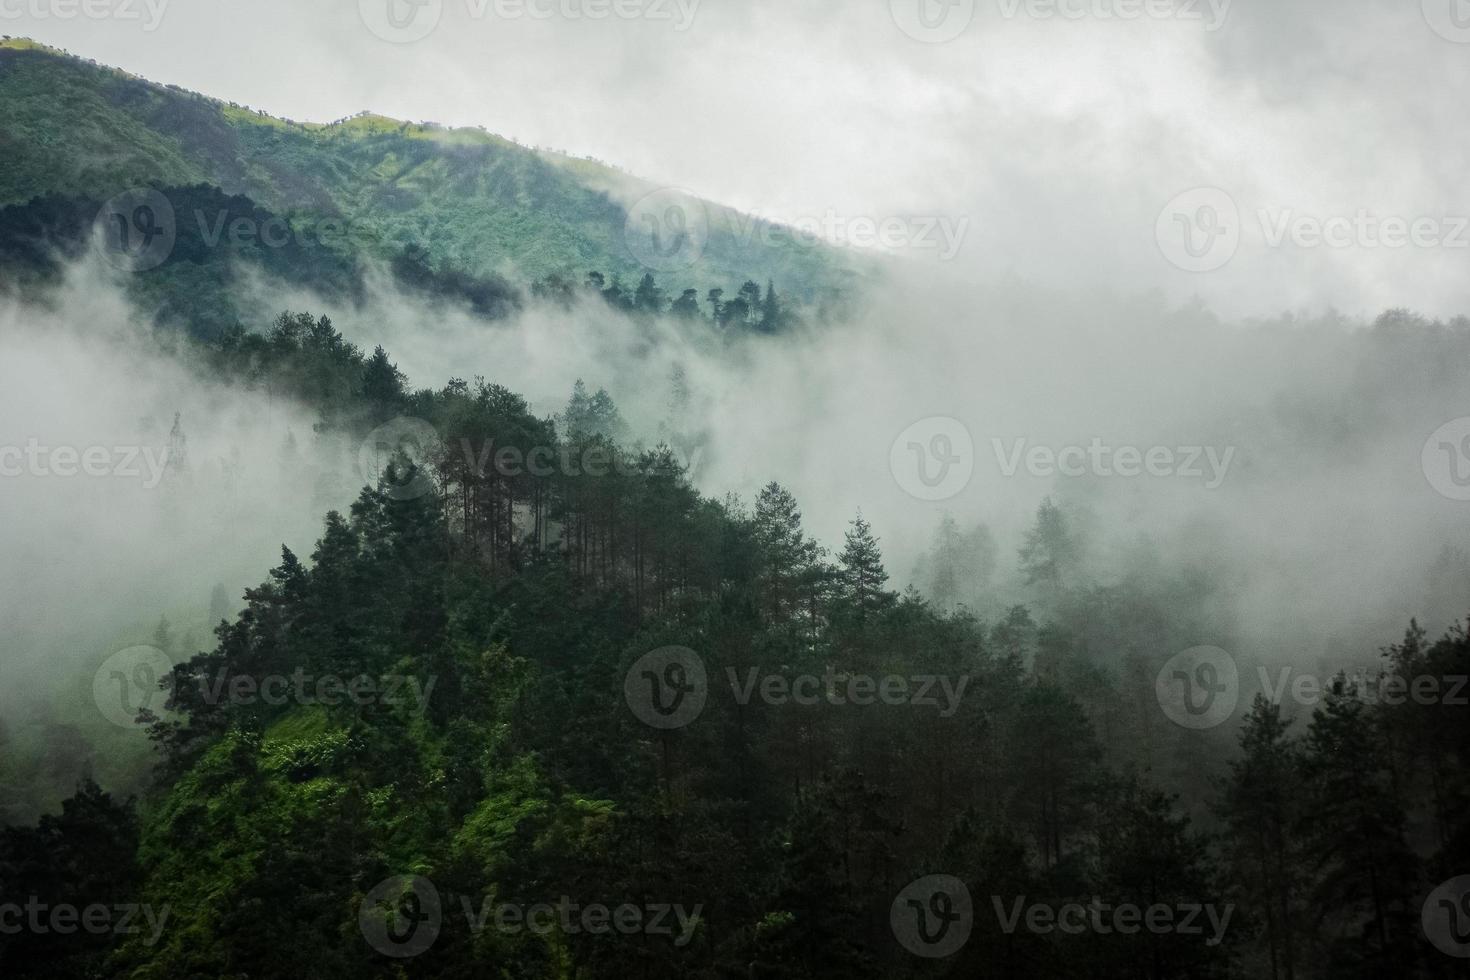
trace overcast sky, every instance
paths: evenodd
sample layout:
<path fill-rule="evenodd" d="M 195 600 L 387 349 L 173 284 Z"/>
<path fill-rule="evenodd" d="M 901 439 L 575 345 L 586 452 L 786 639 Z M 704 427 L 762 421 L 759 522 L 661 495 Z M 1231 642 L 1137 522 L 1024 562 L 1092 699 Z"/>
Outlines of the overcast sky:
<path fill-rule="evenodd" d="M 435 0 L 227 0 L 0 0 L 0 32 L 26 35 L 146 76 L 297 119 L 325 121 L 367 109 L 402 118 L 484 127 L 529 143 L 597 156 L 640 175 L 774 218 L 844 223 L 897 216 L 970 222 L 952 268 L 964 276 L 1020 277 L 1051 285 L 1107 283 L 1125 291 L 1159 289 L 1180 303 L 1195 295 L 1227 316 L 1335 308 L 1364 316 L 1399 304 L 1442 316 L 1470 310 L 1470 206 L 1463 97 L 1470 79 L 1470 5 L 1463 0 L 1360 0 L 1338 5 L 1295 0 L 809 0 Z M 591 17 L 598 3 L 633 16 Z M 1324 222 L 1327 242 L 1317 241 L 1313 221 Z"/>

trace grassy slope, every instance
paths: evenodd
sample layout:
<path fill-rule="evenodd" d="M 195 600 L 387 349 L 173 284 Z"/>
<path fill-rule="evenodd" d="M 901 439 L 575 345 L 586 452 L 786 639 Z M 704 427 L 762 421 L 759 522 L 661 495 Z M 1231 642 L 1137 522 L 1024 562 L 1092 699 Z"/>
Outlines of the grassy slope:
<path fill-rule="evenodd" d="M 101 200 L 134 186 L 208 183 L 249 197 L 274 212 L 305 218 L 333 216 L 368 227 L 380 258 L 413 244 L 425 247 L 436 264 L 447 261 L 474 274 L 502 273 L 525 282 L 554 272 L 578 276 L 592 268 L 634 279 L 644 272 L 622 243 L 627 204 L 654 188 L 609 167 L 521 146 L 481 130 L 450 130 L 365 115 L 331 125 L 297 124 L 90 63 L 24 40 L 0 41 L 0 204 L 23 203 L 46 191 Z M 843 287 L 857 274 L 852 263 L 833 251 L 791 244 L 767 245 L 739 233 L 744 224 L 734 212 L 709 204 L 711 238 L 700 263 L 693 269 L 658 277 L 665 288 L 722 286 L 732 291 L 744 279 L 774 280 L 783 291 L 812 301 Z"/>

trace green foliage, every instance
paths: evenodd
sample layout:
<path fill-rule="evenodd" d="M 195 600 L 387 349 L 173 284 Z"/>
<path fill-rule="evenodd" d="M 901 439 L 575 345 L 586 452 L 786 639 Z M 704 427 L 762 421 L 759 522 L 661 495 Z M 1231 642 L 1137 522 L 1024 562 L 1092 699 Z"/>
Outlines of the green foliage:
<path fill-rule="evenodd" d="M 981 975 L 1100 978 L 1409 976 L 1429 962 L 1411 914 L 1426 885 L 1455 873 L 1465 837 L 1465 713 L 1445 705 L 1371 703 L 1341 684 L 1298 737 L 1272 704 L 1256 702 L 1205 828 L 1168 784 L 1199 785 L 1209 772 L 1173 776 L 1147 718 L 1157 713 L 1148 658 L 1199 634 L 1205 602 L 1186 583 L 1093 585 L 1086 580 L 1076 528 L 1048 502 L 1022 560 L 1047 591 L 1034 609 L 983 596 L 994 616 L 890 591 L 877 531 L 858 516 L 835 560 L 805 533 L 798 500 L 774 482 L 747 508 L 701 497 L 666 447 L 632 452 L 613 399 L 578 383 L 560 419 L 536 419 L 522 397 L 482 379 L 409 392 L 387 351 L 357 351 L 323 318 L 284 313 L 266 333 L 227 332 L 195 352 L 226 383 L 263 387 L 316 408 L 326 429 L 357 437 L 403 414 L 430 422 L 447 447 L 550 448 L 554 459 L 597 451 L 610 463 L 599 471 L 484 466 L 451 449 L 420 461 L 430 492 L 403 500 L 391 476 L 327 519 L 308 560 L 287 549 L 262 583 L 225 609 L 214 646 L 174 668 L 167 711 L 149 726 L 160 756 L 156 779 L 137 814 L 91 785 L 35 829 L 9 828 L 0 847 L 4 893 L 115 895 L 171 911 L 163 932 L 69 946 L 53 968 L 45 940 L 0 940 L 9 976 L 286 976 L 308 967 L 322 977 L 807 977 Z M 994 911 L 1019 899 L 1041 904 L 1238 905 L 1222 943 L 1191 934 L 1007 931 Z M 974 936 L 954 958 L 938 965 L 909 955 L 889 929 L 890 902 L 913 879 L 941 871 L 966 882 L 975 904 Z M 710 682 L 703 713 L 683 729 L 655 730 L 630 712 L 623 679 L 645 653 L 675 644 L 697 651 Z M 367 894 L 400 875 L 432 881 L 444 911 L 433 946 L 413 960 L 391 960 L 366 943 L 357 918 Z M 559 923 L 543 933 L 475 925 L 499 906 L 677 903 L 692 913 L 679 936 L 591 934 Z M 948 710 L 903 703 L 876 709 L 821 695 L 808 705 L 735 698 L 727 677 L 788 684 L 934 676 L 965 682 Z M 411 682 L 424 698 L 305 704 L 207 698 L 237 680 L 298 674 Z M 1467 673 L 1469 642 L 1459 629 L 1432 645 L 1416 627 L 1384 659 L 1392 675 Z M 988 538 L 943 525 L 930 561 L 985 567 Z"/>
<path fill-rule="evenodd" d="M 101 202 L 129 189 L 165 188 L 175 209 L 180 254 L 130 286 L 151 293 L 156 304 L 184 303 L 176 317 L 211 336 L 230 324 L 232 316 L 189 303 L 191 295 L 219 296 L 245 261 L 283 279 L 354 297 L 366 264 L 390 263 L 398 279 L 411 288 L 461 299 L 482 315 L 501 315 L 515 304 L 516 291 L 501 276 L 512 267 L 517 280 L 552 292 L 578 269 L 597 268 L 628 284 L 608 299 L 643 312 L 668 305 L 624 240 L 629 203 L 655 190 L 609 167 L 523 146 L 479 130 L 451 130 L 364 114 L 323 126 L 298 124 L 108 69 L 24 41 L 0 43 L 0 100 L 7 120 L 0 136 L 0 204 L 31 209 L 0 214 L 0 258 L 36 266 L 37 246 L 16 241 L 18 228 L 82 243 Z M 751 234 L 751 220 L 712 204 L 698 203 L 708 215 L 709 237 L 695 265 L 679 274 L 689 285 L 780 280 L 792 300 L 815 310 L 834 302 L 864 274 L 856 263 L 829 249 Z M 771 331 L 788 325 L 786 307 L 771 286 L 762 297 L 758 286 L 727 318 Z M 293 229 L 279 247 L 261 242 L 200 246 L 241 217 L 260 229 L 277 216 Z"/>

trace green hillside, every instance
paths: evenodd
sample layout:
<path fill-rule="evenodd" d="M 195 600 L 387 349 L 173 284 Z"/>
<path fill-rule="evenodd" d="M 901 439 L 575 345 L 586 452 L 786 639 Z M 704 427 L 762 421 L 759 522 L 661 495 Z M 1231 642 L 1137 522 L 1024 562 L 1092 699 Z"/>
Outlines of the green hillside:
<path fill-rule="evenodd" d="M 761 225 L 709 202 L 686 200 L 671 214 L 662 194 L 641 210 L 635 203 L 661 189 L 601 164 L 525 147 L 487 132 L 402 122 L 367 114 L 321 126 L 283 120 L 171 86 L 161 85 L 20 39 L 0 42 L 0 156 L 0 207 L 24 205 L 43 195 L 90 206 L 136 188 L 217 188 L 247 210 L 288 219 L 292 228 L 306 228 L 305 245 L 335 253 L 314 261 L 354 268 L 365 262 L 412 254 L 432 268 L 475 277 L 497 277 L 521 287 L 554 275 L 579 280 L 589 269 L 634 281 L 651 271 L 667 290 L 721 288 L 733 293 L 744 281 L 775 282 L 785 296 L 810 306 L 842 293 L 859 273 L 850 255 L 757 233 Z M 692 226 L 691 245 L 666 261 L 631 242 L 626 229 L 646 226 L 652 220 Z M 180 237 L 205 238 L 220 227 L 218 213 L 192 206 L 176 214 Z M 322 246 L 309 232 L 325 225 L 348 230 Z"/>

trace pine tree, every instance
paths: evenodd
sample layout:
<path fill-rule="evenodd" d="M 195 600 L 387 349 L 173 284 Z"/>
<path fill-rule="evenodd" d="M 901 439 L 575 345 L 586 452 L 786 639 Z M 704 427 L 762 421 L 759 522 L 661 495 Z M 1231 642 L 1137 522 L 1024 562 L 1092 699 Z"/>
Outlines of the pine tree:
<path fill-rule="evenodd" d="M 1091 724 L 1077 699 L 1052 682 L 1036 682 L 1024 693 L 1003 750 L 1008 779 L 1023 823 L 1030 824 L 1037 849 L 1046 868 L 1056 867 L 1086 823 L 1095 800 L 1101 751 Z"/>
<path fill-rule="evenodd" d="M 686 320 L 694 320 L 702 318 L 697 289 L 690 288 L 682 291 L 679 297 L 672 303 L 669 312 L 672 316 Z"/>
<path fill-rule="evenodd" d="M 651 273 L 645 273 L 635 291 L 633 299 L 633 308 L 642 313 L 657 314 L 663 311 L 665 301 L 663 291 L 658 287 L 654 278 Z"/>
<path fill-rule="evenodd" d="M 1062 588 L 1064 580 L 1073 569 L 1080 556 L 1080 544 L 1070 528 L 1066 515 L 1047 497 L 1039 507 L 1035 525 L 1026 534 L 1023 546 L 1020 550 L 1021 568 L 1028 585 L 1044 585 L 1054 593 Z"/>
<path fill-rule="evenodd" d="M 897 828 L 882 815 L 881 800 L 855 773 L 845 773 L 799 798 L 782 843 L 778 890 L 756 930 L 754 954 L 749 976 L 763 980 L 779 978 L 843 978 L 875 975 L 873 959 L 865 948 L 862 909 L 864 898 L 874 889 L 884 890 L 892 871 L 890 842 Z"/>
<path fill-rule="evenodd" d="M 1417 862 L 1405 839 L 1406 817 L 1393 785 L 1385 749 L 1357 687 L 1339 674 L 1313 714 L 1306 742 L 1307 802 L 1301 825 L 1317 862 L 1312 901 L 1331 921 L 1325 924 L 1339 938 L 1329 946 L 1335 976 L 1376 977 L 1390 975 L 1413 953 L 1418 914 L 1409 901 L 1417 878 Z"/>
<path fill-rule="evenodd" d="M 756 500 L 754 516 L 754 531 L 761 558 L 760 588 L 764 607 L 772 623 L 782 623 L 801 612 L 802 588 L 808 572 L 816 557 L 817 545 L 805 537 L 801 513 L 794 497 L 777 483 L 773 482 L 762 489 Z"/>
<path fill-rule="evenodd" d="M 839 557 L 843 597 L 860 625 L 896 602 L 895 594 L 884 589 L 889 576 L 884 568 L 878 539 L 873 535 L 871 525 L 858 513 L 845 536 L 845 546 Z"/>
<path fill-rule="evenodd" d="M 627 427 L 608 392 L 604 388 L 589 396 L 586 385 L 580 377 L 575 383 L 572 394 L 561 418 L 567 437 L 574 442 L 599 438 L 607 439 L 616 443 L 622 442 L 627 433 Z"/>
<path fill-rule="evenodd" d="M 737 302 L 741 302 L 744 314 L 741 320 L 741 325 L 748 326 L 753 326 L 762 307 L 762 297 L 760 285 L 752 280 L 747 280 L 739 289 Z"/>
<path fill-rule="evenodd" d="M 1300 748 L 1288 735 L 1290 722 L 1282 719 L 1279 705 L 1258 694 L 1240 733 L 1241 757 L 1231 763 L 1220 812 L 1232 832 L 1227 839 L 1231 854 L 1232 880 L 1245 908 L 1264 926 L 1271 978 L 1295 979 L 1298 941 L 1303 872 L 1301 847 L 1296 835 L 1303 819 L 1301 787 L 1306 774 Z"/>
<path fill-rule="evenodd" d="M 1145 909 L 1160 904 L 1177 908 L 1204 906 L 1220 910 L 1228 908 L 1209 849 L 1208 839 L 1192 830 L 1190 819 L 1178 812 L 1177 800 L 1131 779 L 1111 788 L 1102 801 L 1097 847 L 1101 862 L 1100 888 L 1112 899 Z M 1219 937 L 1211 935 L 1211 923 L 1202 924 L 1205 941 L 1198 935 L 1147 931 L 1133 937 L 1112 933 L 1089 937 L 1084 957 L 1099 975 L 1151 977 L 1223 978 L 1227 976 L 1227 947 L 1209 944 L 1209 939 L 1230 940 L 1233 915 Z"/>
<path fill-rule="evenodd" d="M 189 482 L 191 475 L 191 466 L 188 448 L 188 439 L 181 422 L 181 413 L 176 412 L 169 435 L 169 440 L 166 452 L 163 482 L 171 488 L 178 489 Z"/>
<path fill-rule="evenodd" d="M 389 359 L 383 347 L 377 346 L 363 368 L 362 383 L 362 395 L 375 407 L 375 421 L 381 421 L 393 415 L 396 407 L 404 397 L 405 376 Z"/>
<path fill-rule="evenodd" d="M 216 583 L 211 591 L 209 609 L 209 621 L 212 626 L 217 625 L 229 616 L 229 595 L 223 583 Z"/>
<path fill-rule="evenodd" d="M 775 290 L 774 283 L 768 281 L 766 292 L 761 302 L 760 328 L 764 331 L 770 333 L 778 332 L 784 325 L 783 309 Z"/>

